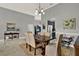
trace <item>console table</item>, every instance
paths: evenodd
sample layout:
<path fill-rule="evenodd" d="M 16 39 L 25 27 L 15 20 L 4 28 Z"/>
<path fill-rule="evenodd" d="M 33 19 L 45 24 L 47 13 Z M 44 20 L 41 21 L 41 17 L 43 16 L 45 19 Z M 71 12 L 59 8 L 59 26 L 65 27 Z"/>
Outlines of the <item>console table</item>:
<path fill-rule="evenodd" d="M 11 32 L 7 33 L 4 33 L 4 39 L 5 41 L 7 36 L 13 40 L 13 38 L 19 38 L 19 33 L 15 32 Z"/>

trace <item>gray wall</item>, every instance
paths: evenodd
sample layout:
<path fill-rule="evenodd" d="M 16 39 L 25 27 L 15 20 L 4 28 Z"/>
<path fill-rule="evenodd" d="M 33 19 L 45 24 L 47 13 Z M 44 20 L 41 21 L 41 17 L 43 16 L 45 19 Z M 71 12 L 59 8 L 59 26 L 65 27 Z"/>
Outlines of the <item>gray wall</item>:
<path fill-rule="evenodd" d="M 56 31 L 59 32 L 64 32 L 68 33 L 66 32 L 71 33 L 79 33 L 79 4 L 77 3 L 68 3 L 70 4 L 66 3 L 62 3 L 64 4 L 59 4 L 54 7 L 50 8 L 45 11 L 46 14 L 42 16 L 43 23 L 47 24 L 46 23 L 46 20 L 50 20 L 51 18 L 55 18 L 56 20 L 55 19 L 56 23 Z M 76 19 L 76 29 L 66 30 L 63 29 L 63 22 L 65 18 L 72 18 L 70 17 L 75 17 Z"/>
<path fill-rule="evenodd" d="M 15 22 L 17 26 L 17 28 L 20 28 L 21 37 L 22 35 L 23 34 L 27 31 L 27 24 L 34 24 L 34 17 L 33 16 L 21 13 L 20 12 L 12 11 L 11 10 L 0 7 L 0 38 L 1 40 L 4 36 L 4 31 L 6 31 L 6 23 L 9 22 Z"/>

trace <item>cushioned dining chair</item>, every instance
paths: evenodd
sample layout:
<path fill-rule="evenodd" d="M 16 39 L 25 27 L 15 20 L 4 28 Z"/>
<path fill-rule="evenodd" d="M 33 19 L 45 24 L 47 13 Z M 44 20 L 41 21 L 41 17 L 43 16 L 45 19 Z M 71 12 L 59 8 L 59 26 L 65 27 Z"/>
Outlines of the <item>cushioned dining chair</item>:
<path fill-rule="evenodd" d="M 48 45 L 46 46 L 45 55 L 48 56 L 57 56 L 58 54 L 58 50 L 57 52 L 58 48 L 58 44 L 60 36 L 60 33 L 56 33 L 56 39 L 50 41 Z"/>
<path fill-rule="evenodd" d="M 47 46 L 50 41 L 50 33 L 48 32 L 44 32 L 44 38 L 46 42 L 46 44 Z"/>
<path fill-rule="evenodd" d="M 28 33 L 29 39 L 30 50 L 32 48 L 34 48 L 34 55 L 36 55 L 36 49 L 41 47 L 43 45 L 41 44 L 36 44 L 36 41 L 32 32 L 30 32 Z"/>
<path fill-rule="evenodd" d="M 48 40 L 50 37 L 50 33 L 48 32 L 42 32 L 38 34 L 45 37 L 43 38 L 46 40 Z"/>
<path fill-rule="evenodd" d="M 50 33 L 48 32 L 44 32 L 44 35 L 48 37 L 50 36 Z"/>

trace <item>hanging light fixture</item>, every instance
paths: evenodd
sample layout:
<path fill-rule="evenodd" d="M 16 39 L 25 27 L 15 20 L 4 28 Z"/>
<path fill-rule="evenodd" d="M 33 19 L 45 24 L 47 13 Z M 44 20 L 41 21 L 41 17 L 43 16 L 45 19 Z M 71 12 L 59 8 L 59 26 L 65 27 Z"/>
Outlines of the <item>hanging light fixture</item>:
<path fill-rule="evenodd" d="M 44 9 L 43 11 L 43 7 L 42 9 L 39 2 L 38 10 L 37 8 L 35 11 L 35 15 L 40 15 L 40 16 L 45 14 Z"/>

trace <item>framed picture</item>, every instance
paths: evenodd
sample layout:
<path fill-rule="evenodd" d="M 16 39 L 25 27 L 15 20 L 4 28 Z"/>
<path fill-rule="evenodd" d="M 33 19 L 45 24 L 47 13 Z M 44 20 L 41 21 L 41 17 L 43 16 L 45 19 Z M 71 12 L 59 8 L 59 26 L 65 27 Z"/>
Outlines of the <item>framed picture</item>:
<path fill-rule="evenodd" d="M 15 29 L 16 23 L 7 23 L 7 31 L 15 31 Z"/>
<path fill-rule="evenodd" d="M 64 23 L 63 26 L 64 24 L 64 29 L 76 29 L 76 18 L 69 18 L 71 19 L 66 19 L 65 18 Z"/>

